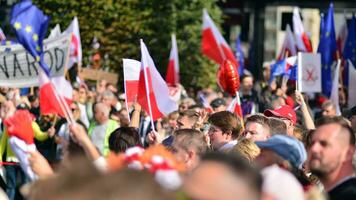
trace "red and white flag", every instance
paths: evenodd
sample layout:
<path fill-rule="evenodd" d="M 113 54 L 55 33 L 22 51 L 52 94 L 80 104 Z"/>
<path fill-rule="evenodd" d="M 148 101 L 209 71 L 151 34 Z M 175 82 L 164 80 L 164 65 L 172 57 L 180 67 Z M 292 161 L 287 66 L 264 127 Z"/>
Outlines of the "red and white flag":
<path fill-rule="evenodd" d="M 2 29 L 0 27 L 0 42 L 6 40 L 6 37 Z"/>
<path fill-rule="evenodd" d="M 170 113 L 178 109 L 177 103 L 170 98 L 168 86 L 157 70 L 144 42 L 141 39 L 140 43 L 141 47 L 141 67 L 139 81 L 139 85 L 138 96 L 137 100 L 144 110 L 149 113 L 153 121 L 154 121 L 164 116 L 166 116 Z"/>
<path fill-rule="evenodd" d="M 346 38 L 347 40 L 348 30 L 347 23 L 345 14 L 344 12 L 344 17 L 342 18 L 342 22 L 341 22 L 342 24 L 338 32 L 337 37 L 337 47 L 340 54 L 341 56 L 343 53 L 343 51 L 345 46 Z"/>
<path fill-rule="evenodd" d="M 61 31 L 60 26 L 61 25 L 57 24 L 56 25 L 52 30 L 51 28 L 50 35 L 49 34 L 48 39 L 56 38 L 57 37 L 61 35 Z"/>
<path fill-rule="evenodd" d="M 242 111 L 240 98 L 238 94 L 236 96 L 231 102 L 227 108 L 227 111 L 229 111 L 235 114 L 241 118 L 242 120 L 243 118 L 243 113 Z"/>
<path fill-rule="evenodd" d="M 74 17 L 71 23 L 68 28 L 63 33 L 72 34 L 72 38 L 70 50 L 70 57 L 68 65 L 68 69 L 72 67 L 74 63 L 76 63 L 80 64 L 82 60 L 82 51 L 81 40 L 80 36 L 79 25 L 77 17 Z"/>
<path fill-rule="evenodd" d="M 207 11 L 204 8 L 203 13 L 203 23 L 202 44 L 202 53 L 206 55 L 209 58 L 213 60 L 218 64 L 220 64 L 226 59 L 228 59 L 236 65 L 234 66 L 239 66 L 233 53 L 231 49 L 219 31 L 210 17 Z"/>
<path fill-rule="evenodd" d="M 40 95 L 40 108 L 41 114 L 57 114 L 62 117 L 66 117 L 71 111 L 68 105 L 70 105 L 72 101 L 72 88 L 69 82 L 63 77 L 65 76 L 53 78 L 50 80 L 47 75 L 43 71 L 43 70 L 39 68 Z M 62 100 L 67 104 L 65 105 Z"/>
<path fill-rule="evenodd" d="M 282 59 L 296 55 L 297 53 L 296 45 L 293 34 L 290 28 L 289 24 L 288 23 L 286 29 L 285 34 L 285 38 L 281 49 L 278 58 L 278 60 L 282 60 Z"/>
<path fill-rule="evenodd" d="M 169 86 L 177 86 L 179 83 L 180 82 L 179 77 L 179 66 L 178 51 L 175 34 L 172 34 L 171 38 L 172 44 L 167 71 L 166 77 L 166 81 Z"/>
<path fill-rule="evenodd" d="M 123 59 L 124 84 L 125 94 L 125 100 L 127 109 L 129 109 L 136 100 L 138 93 L 139 80 L 140 74 L 141 64 L 139 61 L 131 59 Z"/>
<path fill-rule="evenodd" d="M 348 104 L 349 108 L 353 108 L 351 107 L 356 106 L 356 73 L 356 68 L 355 68 L 350 60 L 348 60 L 349 64 L 349 72 L 348 77 L 349 75 L 349 82 L 348 95 L 349 93 L 348 100 Z"/>
<path fill-rule="evenodd" d="M 336 111 L 336 115 L 339 116 L 341 115 L 341 113 L 339 101 L 339 74 L 341 62 L 340 58 L 339 60 L 338 58 L 337 65 L 334 72 L 333 83 L 331 93 L 330 99 L 333 104 L 335 105 Z"/>
<path fill-rule="evenodd" d="M 293 11 L 293 27 L 295 38 L 296 43 L 297 47 L 298 50 L 304 52 L 312 52 L 312 46 L 310 41 L 309 38 L 304 30 L 303 24 L 301 20 L 298 7 L 295 7 Z"/>

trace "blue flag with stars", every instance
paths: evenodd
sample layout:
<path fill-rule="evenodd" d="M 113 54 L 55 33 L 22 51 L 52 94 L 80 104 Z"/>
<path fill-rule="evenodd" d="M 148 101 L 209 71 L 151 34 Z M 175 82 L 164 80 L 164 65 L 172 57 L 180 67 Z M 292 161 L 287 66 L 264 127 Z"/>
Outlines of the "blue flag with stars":
<path fill-rule="evenodd" d="M 343 54 L 343 56 L 345 60 L 349 59 L 352 62 L 353 66 L 356 66 L 356 19 L 354 13 L 349 27 L 348 28 L 348 35 L 346 40 L 344 49 Z M 346 62 L 344 77 L 344 83 L 347 87 L 348 85 L 348 80 L 349 76 L 348 74 L 349 62 Z"/>
<path fill-rule="evenodd" d="M 321 33 L 320 41 L 321 45 L 319 45 L 318 51 L 321 55 L 322 73 L 322 93 L 328 97 L 330 97 L 332 86 L 332 70 L 331 68 L 334 61 L 336 57 L 337 49 L 336 37 L 335 36 L 333 4 L 330 4 L 327 16 L 326 17 L 324 27 Z"/>
<path fill-rule="evenodd" d="M 15 5 L 12 10 L 11 19 L 11 24 L 14 29 L 19 43 L 23 45 L 23 46 L 34 58 L 40 65 L 47 75 L 49 76 L 49 69 L 45 63 L 43 57 L 43 40 L 47 31 L 48 26 L 49 22 L 49 17 L 47 16 L 39 9 L 34 5 L 33 5 L 31 0 L 24 0 Z"/>
<path fill-rule="evenodd" d="M 270 78 L 269 83 L 270 83 L 278 76 L 285 75 L 286 71 L 286 59 L 281 59 L 283 60 L 280 60 L 270 66 Z"/>
<path fill-rule="evenodd" d="M 236 59 L 239 64 L 238 69 L 239 76 L 242 76 L 244 73 L 244 54 L 241 47 L 240 37 L 239 35 L 236 39 L 236 44 L 235 42 L 236 47 L 236 51 L 235 55 Z"/>

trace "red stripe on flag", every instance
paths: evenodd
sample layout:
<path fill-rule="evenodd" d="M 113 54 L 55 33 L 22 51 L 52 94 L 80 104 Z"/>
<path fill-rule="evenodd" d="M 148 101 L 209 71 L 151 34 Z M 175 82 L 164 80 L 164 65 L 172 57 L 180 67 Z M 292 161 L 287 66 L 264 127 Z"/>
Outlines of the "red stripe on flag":
<path fill-rule="evenodd" d="M 211 29 L 209 28 L 203 30 L 202 43 L 202 49 L 201 49 L 203 54 L 212 59 L 217 63 L 222 63 L 224 59 L 223 58 L 220 51 L 219 52 L 219 47 L 217 42 Z"/>
<path fill-rule="evenodd" d="M 176 82 L 175 77 L 175 64 L 173 59 L 171 60 L 169 60 L 169 61 L 166 77 L 166 81 L 168 85 L 173 86 L 174 86 Z"/>

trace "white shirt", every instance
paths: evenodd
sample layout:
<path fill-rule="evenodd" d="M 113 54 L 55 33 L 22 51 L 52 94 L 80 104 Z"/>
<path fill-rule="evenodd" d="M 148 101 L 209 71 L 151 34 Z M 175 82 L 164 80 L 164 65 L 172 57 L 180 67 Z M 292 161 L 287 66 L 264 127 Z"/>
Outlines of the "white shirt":
<path fill-rule="evenodd" d="M 224 151 L 232 149 L 237 143 L 237 140 L 234 140 L 230 141 L 219 148 L 219 151 Z"/>

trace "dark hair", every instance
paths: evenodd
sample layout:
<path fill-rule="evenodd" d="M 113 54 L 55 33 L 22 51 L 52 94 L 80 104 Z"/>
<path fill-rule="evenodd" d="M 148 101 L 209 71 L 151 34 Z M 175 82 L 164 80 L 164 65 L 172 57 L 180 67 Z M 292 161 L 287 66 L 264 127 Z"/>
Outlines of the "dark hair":
<path fill-rule="evenodd" d="M 270 130 L 271 135 L 278 134 L 287 134 L 287 127 L 285 123 L 281 119 L 274 117 L 268 117 L 269 122 Z"/>
<path fill-rule="evenodd" d="M 350 139 L 349 144 L 353 146 L 355 145 L 356 138 L 355 137 L 355 133 L 351 126 L 350 125 L 349 121 L 343 117 L 339 116 L 336 116 L 332 117 L 324 117 L 320 119 L 316 122 L 316 127 L 319 127 L 323 125 L 336 124 L 340 125 L 340 126 L 348 132 L 350 136 Z"/>
<path fill-rule="evenodd" d="M 119 128 L 118 128 L 112 132 L 109 138 L 109 149 L 114 152 L 116 153 L 125 152 L 127 148 L 133 147 L 136 146 L 142 146 L 141 140 L 137 129 L 133 127 L 121 127 Z"/>
<path fill-rule="evenodd" d="M 270 127 L 269 123 L 269 119 L 265 116 L 261 114 L 253 114 L 255 115 L 250 115 L 250 116 L 246 118 L 245 124 L 250 123 L 248 122 L 253 122 L 261 124 L 263 126 L 267 126 L 268 128 Z"/>
<path fill-rule="evenodd" d="M 231 131 L 232 133 L 232 138 L 235 139 L 239 137 L 242 130 L 242 126 L 241 121 L 236 115 L 228 111 L 220 111 L 222 112 L 217 112 L 213 114 L 209 117 L 208 122 L 215 126 L 219 127 L 222 131 L 224 133 L 228 131 Z"/>
<path fill-rule="evenodd" d="M 210 161 L 220 163 L 226 166 L 237 176 L 242 178 L 245 183 L 249 185 L 250 189 L 251 187 L 260 197 L 262 186 L 262 178 L 260 174 L 257 169 L 254 166 L 250 165 L 248 161 L 236 152 L 232 153 L 212 152 L 208 152 L 208 153 L 202 156 L 202 162 L 206 161 Z"/>

